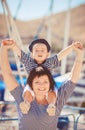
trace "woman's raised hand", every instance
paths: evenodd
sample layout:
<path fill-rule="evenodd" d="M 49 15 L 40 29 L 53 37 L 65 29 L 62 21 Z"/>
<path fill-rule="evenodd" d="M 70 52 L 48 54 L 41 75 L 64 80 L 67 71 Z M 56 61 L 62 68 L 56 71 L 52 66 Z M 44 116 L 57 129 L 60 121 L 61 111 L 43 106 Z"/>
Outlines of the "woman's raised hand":
<path fill-rule="evenodd" d="M 4 39 L 6 40 L 2 40 L 2 42 L 1 46 L 5 47 L 7 49 L 12 49 L 15 45 L 15 41 L 12 39 Z"/>

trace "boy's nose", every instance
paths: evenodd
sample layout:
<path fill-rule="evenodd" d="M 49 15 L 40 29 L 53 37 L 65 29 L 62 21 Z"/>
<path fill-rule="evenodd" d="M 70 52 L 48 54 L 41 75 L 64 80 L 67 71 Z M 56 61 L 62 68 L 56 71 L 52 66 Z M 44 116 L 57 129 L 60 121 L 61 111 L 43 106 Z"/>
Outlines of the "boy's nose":
<path fill-rule="evenodd" d="M 39 55 L 42 54 L 41 50 L 40 52 L 39 50 Z"/>

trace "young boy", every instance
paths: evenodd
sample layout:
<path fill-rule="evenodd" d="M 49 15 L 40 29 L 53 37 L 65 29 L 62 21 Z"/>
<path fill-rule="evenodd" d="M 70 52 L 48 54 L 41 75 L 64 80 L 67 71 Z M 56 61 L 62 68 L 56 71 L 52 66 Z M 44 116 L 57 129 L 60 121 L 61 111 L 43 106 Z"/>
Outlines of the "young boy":
<path fill-rule="evenodd" d="M 18 56 L 19 56 L 21 61 L 24 65 L 28 74 L 29 74 L 31 70 L 35 67 L 39 67 L 37 66 L 41 65 L 47 68 L 52 72 L 52 69 L 58 66 L 59 63 L 61 59 L 67 55 L 72 51 L 74 44 L 74 43 L 63 50 L 57 54 L 53 55 L 55 56 L 49 57 L 49 56 L 51 48 L 48 42 L 44 39 L 39 39 L 35 40 L 29 45 L 30 55 L 27 54 L 20 49 L 13 40 L 6 40 L 2 43 L 4 43 L 4 45 L 6 45 L 10 48 L 12 48 L 14 52 L 16 52 Z M 20 105 L 21 110 L 23 113 L 27 113 L 28 112 L 30 107 L 30 103 L 34 100 L 34 94 L 28 85 L 26 85 L 26 86 L 23 93 L 24 103 L 23 101 Z M 50 92 L 46 95 L 46 99 L 49 105 L 48 104 L 48 108 L 47 111 L 50 116 L 51 111 L 54 111 L 54 112 L 53 116 L 55 114 L 55 103 L 57 96 L 56 92 L 54 91 L 48 91 Z"/>

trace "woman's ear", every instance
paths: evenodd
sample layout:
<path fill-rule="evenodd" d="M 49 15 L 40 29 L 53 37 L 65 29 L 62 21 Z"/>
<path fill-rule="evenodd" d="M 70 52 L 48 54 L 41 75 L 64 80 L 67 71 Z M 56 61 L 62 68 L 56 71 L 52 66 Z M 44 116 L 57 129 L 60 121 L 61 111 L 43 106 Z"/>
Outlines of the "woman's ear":
<path fill-rule="evenodd" d="M 32 59 L 33 57 L 33 53 L 31 51 L 30 56 Z"/>

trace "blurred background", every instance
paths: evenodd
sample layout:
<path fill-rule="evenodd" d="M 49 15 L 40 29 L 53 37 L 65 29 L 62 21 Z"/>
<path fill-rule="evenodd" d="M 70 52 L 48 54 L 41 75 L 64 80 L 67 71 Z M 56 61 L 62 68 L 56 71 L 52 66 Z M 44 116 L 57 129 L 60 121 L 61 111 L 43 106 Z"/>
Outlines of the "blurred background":
<path fill-rule="evenodd" d="M 55 53 L 57 53 L 69 45 L 74 41 L 79 41 L 83 43 L 84 45 L 84 51 L 85 49 L 85 0 L 54 0 L 0 0 L 0 44 L 3 39 L 11 38 L 15 39 L 17 43 L 25 52 L 29 53 L 28 46 L 31 41 L 38 38 L 44 38 L 48 41 L 52 48 L 51 53 L 52 56 Z M 77 107 L 75 109 L 77 113 L 76 115 L 80 114 L 80 112 L 84 112 L 85 115 L 85 61 L 85 54 L 84 56 L 83 65 L 80 77 L 73 94 L 68 101 L 67 104 L 69 106 L 68 111 L 67 110 L 63 110 L 64 113 L 72 113 L 73 114 L 75 113 L 73 109 L 71 107 Z M 14 116 L 12 117 L 17 117 L 17 112 L 16 108 L 14 104 L 14 99 L 6 89 L 6 85 L 4 83 L 2 75 L 0 69 L 0 109 L 1 117 L 0 115 L 1 121 L 2 123 L 2 118 L 3 116 L 7 117 Z M 27 78 L 26 72 L 23 66 L 20 62 L 18 58 L 12 51 L 9 51 L 9 55 L 10 65 L 13 71 L 14 76 L 15 76 L 19 83 L 25 84 L 26 82 L 26 76 Z M 63 75 L 71 70 L 75 58 L 75 54 L 73 51 L 71 54 L 60 63 L 60 67 L 58 67 L 53 70 L 55 77 Z M 80 125 L 74 126 L 74 124 L 70 125 L 67 130 L 73 130 L 71 129 L 77 130 L 77 126 L 79 130 L 82 126 L 82 130 L 85 130 L 85 119 L 83 125 L 81 126 Z M 63 80 L 63 77 L 66 79 L 68 77 L 67 75 L 60 77 L 56 78 L 56 82 L 60 83 L 60 85 Z M 83 122 L 83 116 L 82 116 L 80 121 Z M 3 123 L 2 125 L 4 130 L 8 130 L 4 128 Z M 10 115 L 12 111 L 13 115 Z M 12 129 L 11 125 L 9 128 Z M 15 122 L 15 126 L 16 128 L 16 124 Z"/>

